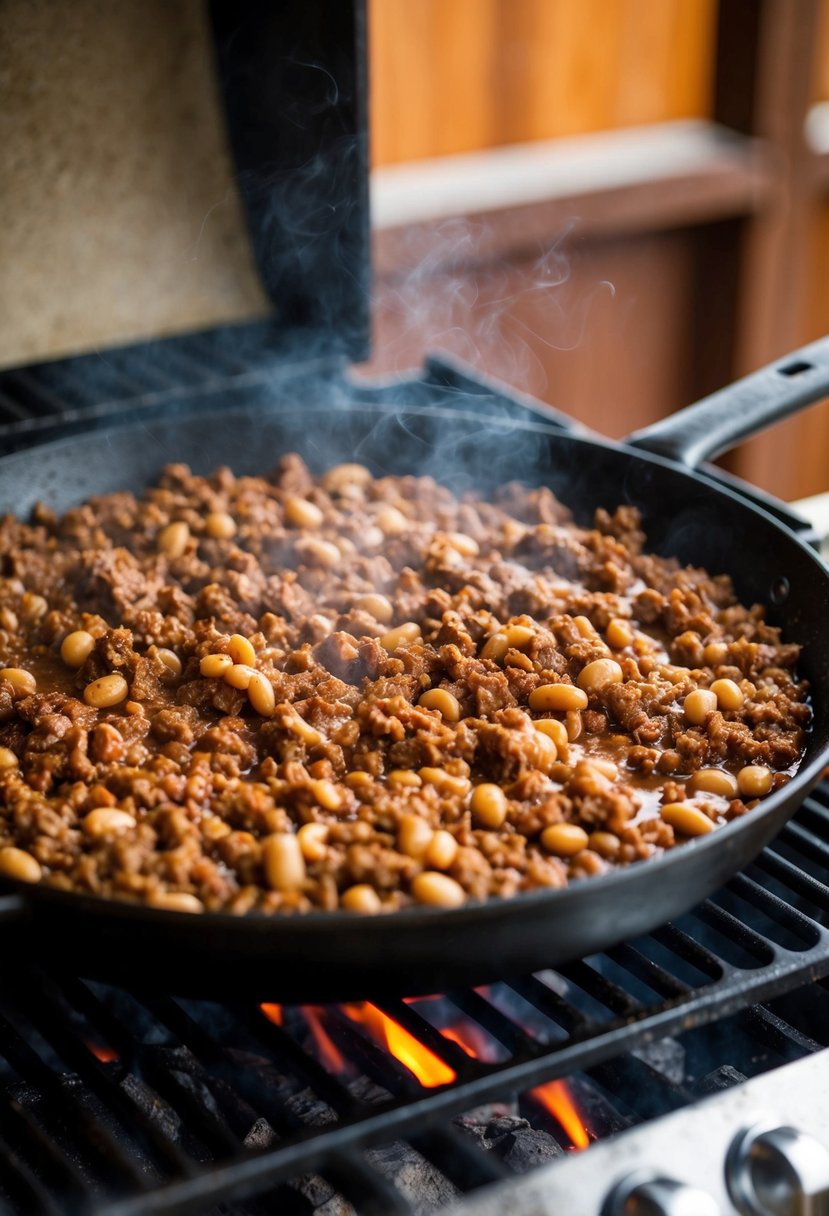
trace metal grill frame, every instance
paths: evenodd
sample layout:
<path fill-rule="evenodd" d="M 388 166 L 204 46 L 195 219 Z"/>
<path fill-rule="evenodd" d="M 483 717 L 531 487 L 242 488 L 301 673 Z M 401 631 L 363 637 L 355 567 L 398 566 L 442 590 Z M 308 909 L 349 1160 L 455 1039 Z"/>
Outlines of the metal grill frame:
<path fill-rule="evenodd" d="M 471 1058 L 404 1002 L 384 1002 L 379 1006 L 457 1072 L 456 1083 L 423 1091 L 403 1068 L 341 1018 L 340 1039 L 365 1074 L 392 1093 L 390 1102 L 363 1103 L 284 1029 L 267 1022 L 255 1006 L 227 1006 L 233 1016 L 281 1067 L 285 1066 L 335 1112 L 338 1122 L 324 1128 L 297 1127 L 277 1102 L 264 1099 L 261 1083 L 224 1052 L 224 1045 L 188 1014 L 186 1005 L 170 997 L 137 999 L 216 1076 L 225 1079 L 284 1138 L 264 1150 L 244 1150 L 229 1129 L 160 1068 L 152 1053 L 82 980 L 30 970 L 13 996 L 39 1033 L 80 1078 L 80 1092 L 90 1093 L 163 1164 L 167 1177 L 154 1187 L 106 1130 L 4 1018 L 0 1023 L 0 1051 L 60 1109 L 60 1119 L 86 1122 L 92 1156 L 106 1163 L 116 1194 L 94 1198 L 82 1195 L 83 1175 L 55 1142 L 40 1145 L 52 1173 L 65 1177 L 70 1206 L 55 1201 L 41 1180 L 29 1179 L 42 1211 L 74 1211 L 113 1216 L 203 1212 L 221 1201 L 241 1201 L 308 1173 L 318 1173 L 339 1187 L 362 1214 L 405 1214 L 414 1210 L 390 1182 L 363 1159 L 362 1150 L 403 1139 L 430 1158 L 464 1191 L 510 1175 L 501 1162 L 466 1139 L 448 1120 L 485 1103 L 503 1100 L 547 1081 L 593 1067 L 671 1034 L 686 1032 L 770 1000 L 829 973 L 829 886 L 790 859 L 793 850 L 829 877 L 829 784 L 805 801 L 794 820 L 752 866 L 692 913 L 757 963 L 754 967 L 736 965 L 674 925 L 600 956 L 631 976 L 633 992 L 644 981 L 658 999 L 647 1003 L 601 972 L 601 961 L 585 960 L 552 973 L 597 1002 L 610 1018 L 594 1020 L 538 978 L 529 976 L 508 986 L 568 1034 L 565 1041 L 542 1045 L 474 991 L 447 996 L 509 1049 L 507 1061 L 488 1065 Z M 99 1062 L 60 1014 L 65 1000 L 183 1117 L 214 1159 L 200 1165 L 163 1134 L 118 1085 L 120 1066 Z M 710 977 L 710 982 L 694 989 L 644 952 L 650 940 L 669 946 L 677 958 Z M 23 1117 L 8 1100 L 0 1111 L 0 1151 L 4 1172 L 29 1170 L 8 1133 Z M 802 949 L 782 945 L 725 907 L 736 897 L 753 906 L 784 935 L 797 933 Z M 762 886 L 763 877 L 785 883 L 795 898 L 807 900 L 813 916 Z M 821 1046 L 805 1040 L 803 1052 Z"/>

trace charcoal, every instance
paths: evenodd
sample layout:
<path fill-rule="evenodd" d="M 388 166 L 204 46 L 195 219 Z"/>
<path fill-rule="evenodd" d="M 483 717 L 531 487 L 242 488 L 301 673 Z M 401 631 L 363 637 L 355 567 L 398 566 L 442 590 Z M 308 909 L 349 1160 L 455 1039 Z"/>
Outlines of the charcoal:
<path fill-rule="evenodd" d="M 500 1138 L 517 1126 L 529 1126 L 526 1120 L 512 1113 L 500 1114 L 490 1117 L 485 1115 L 479 1120 L 472 1118 L 476 1112 L 470 1112 L 469 1114 L 454 1120 L 455 1125 L 468 1136 L 477 1141 L 481 1148 L 487 1151 L 491 1150 L 496 1139 Z M 480 1112 L 486 1112 L 487 1108 L 483 1107 Z"/>
<path fill-rule="evenodd" d="M 745 1075 L 730 1065 L 723 1065 L 702 1077 L 693 1087 L 694 1092 L 701 1096 L 722 1091 L 743 1082 L 747 1079 Z"/>
<path fill-rule="evenodd" d="M 631 1053 L 673 1085 L 681 1085 L 685 1079 L 685 1048 L 676 1040 L 669 1037 L 645 1044 Z"/>
<path fill-rule="evenodd" d="M 246 1148 L 259 1149 L 267 1147 L 275 1141 L 276 1137 L 273 1129 L 267 1121 L 263 1118 L 259 1118 L 254 1123 L 244 1138 L 243 1143 Z"/>
<path fill-rule="evenodd" d="M 278 1059 L 264 1056 L 256 1052 L 229 1046 L 223 1048 L 223 1054 L 229 1062 L 246 1072 L 253 1073 L 262 1078 L 270 1092 L 274 1089 L 287 1092 L 295 1090 L 299 1084 L 296 1079 L 280 1068 Z"/>
<path fill-rule="evenodd" d="M 222 1121 L 223 1115 L 210 1084 L 213 1078 L 209 1078 L 202 1067 L 185 1048 L 177 1048 L 170 1051 L 164 1050 L 158 1053 L 158 1059 L 162 1069 L 175 1079 L 182 1091 L 190 1094 L 198 1105 L 208 1111 L 218 1120 Z"/>
<path fill-rule="evenodd" d="M 88 1186 L 93 1189 L 97 1186 L 97 1178 L 100 1168 L 99 1163 L 85 1152 L 85 1137 L 82 1131 L 79 1139 L 71 1133 L 79 1129 L 72 1127 L 59 1115 L 52 1103 L 36 1086 L 22 1080 L 10 1085 L 1 1093 L 2 1100 L 31 1112 L 34 1121 L 61 1152 L 71 1159 Z M 86 1089 L 81 1078 L 75 1074 L 63 1073 L 60 1077 L 62 1088 L 72 1091 L 72 1099 L 85 1109 L 92 1118 L 106 1127 L 110 1135 L 133 1160 L 141 1171 L 151 1177 L 158 1177 L 155 1167 L 126 1128 L 112 1116 L 109 1110 L 91 1090 Z M 28 1154 L 24 1148 L 23 1157 Z"/>
<path fill-rule="evenodd" d="M 280 1068 L 278 1061 L 257 1053 L 233 1047 L 224 1047 L 222 1053 L 228 1064 L 247 1074 L 255 1074 L 271 1092 L 277 1091 L 287 1093 L 295 1091 L 302 1083 Z"/>
<path fill-rule="evenodd" d="M 498 1115 L 485 1123 L 472 1123 L 465 1117 L 463 1121 L 456 1121 L 456 1125 L 468 1135 L 475 1139 L 485 1151 L 492 1151 L 505 1162 L 510 1169 L 517 1173 L 523 1173 L 537 1165 L 562 1155 L 564 1151 L 554 1138 L 544 1131 L 534 1129 L 525 1118 L 512 1114 Z"/>
<path fill-rule="evenodd" d="M 526 1119 L 516 1114 L 501 1115 L 491 1119 L 486 1128 L 486 1136 L 495 1146 L 505 1136 L 529 1129 L 530 1125 Z"/>
<path fill-rule="evenodd" d="M 368 1162 L 393 1182 L 410 1203 L 415 1213 L 426 1215 L 456 1199 L 460 1195 L 452 1183 L 431 1163 L 405 1142 L 397 1141 L 391 1144 L 367 1150 L 365 1155 Z"/>
<path fill-rule="evenodd" d="M 161 1048 L 154 1050 L 153 1057 L 176 1081 L 182 1090 L 189 1093 L 202 1109 L 209 1111 L 218 1122 L 226 1123 L 243 1142 L 248 1143 L 254 1129 L 259 1125 L 252 1143 L 261 1144 L 269 1143 L 274 1137 L 273 1130 L 263 1117 L 225 1080 L 210 1074 L 186 1046 L 179 1046 L 172 1048 Z"/>
<path fill-rule="evenodd" d="M 306 1088 L 286 1099 L 285 1106 L 288 1112 L 300 1123 L 316 1127 L 320 1127 L 337 1122 L 337 1115 L 329 1106 L 320 1100 L 310 1088 Z"/>
<path fill-rule="evenodd" d="M 265 1123 L 264 1118 L 225 1081 L 208 1073 L 186 1048 L 175 1048 L 163 1052 L 167 1059 L 167 1067 L 174 1073 L 181 1084 L 190 1089 L 201 1103 L 219 1118 L 228 1121 L 236 1133 L 243 1139 L 249 1136 L 258 1121 Z M 245 1063 L 248 1072 L 254 1071 L 271 1103 L 277 1098 L 295 1125 L 323 1126 L 336 1121 L 336 1114 L 308 1087 L 297 1089 L 297 1081 L 292 1082 L 272 1068 L 259 1067 L 259 1057 L 249 1055 Z M 272 1089 L 270 1083 L 273 1077 L 279 1088 Z"/>
<path fill-rule="evenodd" d="M 389 1091 L 365 1075 L 361 1074 L 349 1083 L 347 1088 L 352 1097 L 365 1104 L 373 1104 L 388 1101 L 391 1095 Z"/>
<path fill-rule="evenodd" d="M 147 1085 L 131 1073 L 126 1073 L 119 1083 L 121 1087 L 143 1114 L 153 1121 L 162 1133 L 174 1143 L 180 1143 L 182 1134 L 182 1122 L 176 1111 L 165 1102 Z"/>
<path fill-rule="evenodd" d="M 593 1085 L 580 1080 L 574 1081 L 569 1082 L 573 1089 L 573 1095 L 582 1120 L 597 1139 L 601 1139 L 630 1127 L 634 1121 L 619 1112 L 610 1100 Z"/>
<path fill-rule="evenodd" d="M 512 1171 L 519 1174 L 524 1173 L 550 1160 L 563 1155 L 564 1150 L 549 1134 L 543 1131 L 529 1128 L 510 1133 L 497 1143 L 494 1150 Z"/>
<path fill-rule="evenodd" d="M 339 1195 L 333 1194 L 329 1200 L 314 1210 L 314 1216 L 357 1216 L 355 1210 L 351 1204 Z"/>
<path fill-rule="evenodd" d="M 272 1061 L 253 1053 L 229 1048 L 227 1054 L 248 1076 L 254 1075 L 269 1103 L 284 1107 L 286 1113 L 296 1125 L 321 1126 L 336 1120 L 336 1116 L 329 1106 L 318 1098 L 312 1089 L 295 1078 L 288 1077 L 275 1066 Z"/>
<path fill-rule="evenodd" d="M 356 1216 L 353 1206 L 339 1194 L 328 1181 L 316 1174 L 306 1174 L 288 1184 L 291 1190 L 297 1191 L 307 1202 L 314 1216 Z"/>
<path fill-rule="evenodd" d="M 335 1189 L 328 1181 L 316 1174 L 305 1174 L 292 1180 L 290 1184 L 291 1188 L 300 1192 L 307 1200 L 314 1211 L 332 1200 L 336 1193 Z"/>
<path fill-rule="evenodd" d="M 467 1112 L 453 1120 L 456 1125 L 464 1130 L 477 1127 L 484 1128 L 493 1120 L 506 1116 L 518 1116 L 518 1104 L 516 1100 L 488 1103 Z"/>
<path fill-rule="evenodd" d="M 535 1165 L 563 1154 L 563 1150 L 554 1138 L 546 1132 L 534 1129 L 527 1120 L 519 1116 L 503 1116 L 492 1120 L 487 1126 L 485 1136 L 490 1141 L 492 1149 L 507 1164 L 517 1172 L 523 1172 Z"/>

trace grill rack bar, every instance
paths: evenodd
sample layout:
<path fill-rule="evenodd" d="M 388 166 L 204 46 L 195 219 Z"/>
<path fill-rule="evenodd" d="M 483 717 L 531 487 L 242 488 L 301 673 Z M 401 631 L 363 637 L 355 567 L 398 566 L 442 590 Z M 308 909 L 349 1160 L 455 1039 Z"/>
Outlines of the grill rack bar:
<path fill-rule="evenodd" d="M 829 976 L 829 891 L 818 875 L 829 873 L 829 787 L 824 786 L 807 799 L 797 816 L 755 864 L 692 913 L 648 937 L 572 965 L 496 986 L 501 996 L 518 998 L 538 1012 L 550 1033 L 523 1028 L 489 989 L 446 995 L 447 1003 L 506 1048 L 508 1059 L 493 1064 L 472 1058 L 425 1018 L 417 1003 L 387 1002 L 382 1009 L 458 1074 L 456 1083 L 427 1091 L 340 1011 L 325 1010 L 327 1030 L 375 1084 L 368 1097 L 323 1065 L 292 1030 L 272 1024 L 255 1006 L 224 1006 L 240 1047 L 251 1044 L 294 1088 L 314 1091 L 331 1121 L 310 1127 L 261 1081 L 253 1064 L 246 1065 L 209 1026 L 212 1013 L 205 1003 L 136 995 L 112 1005 L 104 987 L 31 969 L 13 995 L 1 999 L 29 1021 L 60 1062 L 43 1062 L 28 1045 L 21 1055 L 19 1032 L 7 1021 L 0 1030 L 0 1054 L 28 1084 L 58 1094 L 68 1121 L 91 1118 L 80 1096 L 91 1093 L 156 1166 L 139 1179 L 124 1145 L 97 1131 L 107 1167 L 98 1185 L 83 1198 L 87 1175 L 49 1136 L 49 1127 L 13 1099 L 14 1084 L 6 1083 L 6 1105 L 0 1104 L 0 1136 L 8 1149 L 0 1175 L 0 1190 L 42 1201 L 42 1210 L 55 1209 L 54 1177 L 66 1178 L 68 1209 L 102 1216 L 202 1212 L 207 1204 L 245 1198 L 309 1173 L 318 1173 L 340 1188 L 362 1213 L 412 1211 L 400 1191 L 361 1155 L 369 1148 L 404 1139 L 464 1190 L 495 1180 L 507 1171 L 502 1163 L 462 1135 L 449 1121 L 457 1115 L 574 1072 L 596 1070 L 599 1081 L 615 1075 L 608 1062 L 668 1035 L 685 1032 L 773 999 L 806 981 Z M 166 1074 L 163 1052 L 186 1051 L 221 1097 L 231 1091 L 270 1125 L 274 1140 L 262 1150 L 245 1150 L 220 1115 L 198 1108 L 197 1093 Z M 124 1075 L 136 1071 L 159 1100 L 190 1121 L 202 1150 L 171 1141 L 122 1085 Z M 67 1008 L 119 1055 L 111 1064 L 95 1059 L 78 1026 L 66 1021 Z M 33 1168 L 24 1148 L 32 1137 L 49 1145 L 47 1178 Z M 819 1047 L 810 1037 L 776 1027 L 789 1052 Z M 742 966 L 718 954 L 716 947 L 724 932 L 744 962 Z M 798 946 L 783 945 L 751 924 L 752 912 L 775 933 Z M 154 1027 L 152 1041 L 145 1042 L 136 1011 Z M 630 1076 L 647 1066 L 628 1061 L 617 1067 Z M 61 1081 L 67 1065 L 77 1082 L 74 1088 Z M 389 1096 L 376 1104 L 369 1099 L 384 1090 Z M 775 879 L 774 891 L 761 885 L 765 877 Z"/>
<path fill-rule="evenodd" d="M 700 1026 L 742 1009 L 746 1000 L 767 1001 L 788 988 L 788 973 L 779 972 L 761 985 L 744 987 L 717 1000 L 699 1002 L 691 1013 L 683 1006 L 643 1020 L 620 1043 L 617 1026 L 605 1035 L 574 1045 L 563 1057 L 546 1057 L 501 1071 L 483 1072 L 476 1080 L 434 1092 L 413 1102 L 392 1103 L 357 1121 L 341 1124 L 326 1133 L 303 1138 L 222 1166 L 197 1171 L 192 1177 L 168 1183 L 153 1194 L 151 1205 L 146 1199 L 117 1201 L 97 1209 L 99 1216 L 140 1216 L 144 1213 L 197 1213 L 206 1199 L 244 1198 L 307 1171 L 327 1174 L 331 1161 L 398 1138 L 413 1142 L 422 1126 L 463 1114 L 466 1110 L 574 1072 L 594 1068 L 623 1051 L 628 1051 L 670 1034 Z M 803 979 L 817 979 L 829 974 L 829 959 L 820 966 L 811 966 Z"/>
<path fill-rule="evenodd" d="M 227 403 L 253 400 L 269 409 L 283 405 L 301 391 L 305 397 L 386 406 L 391 410 L 441 407 L 451 410 L 472 404 L 477 413 L 521 418 L 550 429 L 573 429 L 572 419 L 496 383 L 463 372 L 439 359 L 429 360 L 422 375 L 399 376 L 381 386 L 347 380 L 342 355 L 309 356 L 306 344 L 280 336 L 269 323 L 260 322 L 155 341 L 28 367 L 0 370 L 0 451 L 8 451 L 127 420 L 157 420 L 185 407 L 200 413 L 222 410 Z"/>

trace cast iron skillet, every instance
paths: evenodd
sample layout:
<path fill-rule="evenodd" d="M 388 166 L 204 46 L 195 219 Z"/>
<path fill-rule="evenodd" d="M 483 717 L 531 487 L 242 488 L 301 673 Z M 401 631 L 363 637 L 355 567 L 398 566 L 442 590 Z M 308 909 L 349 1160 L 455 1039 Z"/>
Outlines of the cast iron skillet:
<path fill-rule="evenodd" d="M 696 465 L 771 421 L 829 393 L 829 339 L 824 339 L 620 444 L 555 432 L 538 422 L 484 422 L 473 414 L 434 409 L 392 414 L 388 409 L 325 404 L 276 410 L 260 401 L 214 415 L 182 416 L 83 434 L 0 459 L 0 508 L 25 514 L 39 498 L 60 510 L 93 494 L 145 486 L 168 461 L 186 461 L 200 474 L 226 463 L 238 473 L 268 471 L 282 452 L 298 450 L 319 470 L 343 458 L 361 460 L 378 473 L 431 472 L 457 489 L 473 486 L 485 492 L 511 477 L 549 486 L 585 521 L 598 506 L 634 503 L 643 511 L 651 548 L 733 576 L 741 599 L 764 602 L 787 638 L 803 643 L 802 671 L 812 683 L 815 726 L 796 778 L 743 818 L 657 858 L 557 889 L 448 910 L 417 908 L 369 919 L 344 913 L 281 917 L 180 914 L 41 887 L 19 887 L 3 900 L 3 945 L 94 977 L 182 992 L 312 1001 L 443 990 L 562 963 L 648 931 L 703 899 L 753 858 L 780 829 L 822 773 L 829 746 L 829 572 L 816 555 L 769 515 L 696 470 Z"/>

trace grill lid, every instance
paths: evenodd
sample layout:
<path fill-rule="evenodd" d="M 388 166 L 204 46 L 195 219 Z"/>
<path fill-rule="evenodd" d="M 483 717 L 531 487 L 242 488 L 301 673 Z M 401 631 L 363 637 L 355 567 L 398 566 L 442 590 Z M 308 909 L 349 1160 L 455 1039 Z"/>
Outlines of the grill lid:
<path fill-rule="evenodd" d="M 364 0 L 344 0 L 323 10 L 302 0 L 284 0 L 278 5 L 262 0 L 240 6 L 232 0 L 211 0 L 210 6 L 220 80 L 241 193 L 258 268 L 280 330 L 299 330 L 308 353 L 328 356 L 336 352 L 355 360 L 367 358 L 369 348 L 369 227 L 365 25 Z"/>
<path fill-rule="evenodd" d="M 36 6 L 16 6 L 1 25 L 20 49 L 10 104 L 16 132 L 10 155 L 22 157 L 23 168 L 6 206 L 4 230 L 21 235 L 20 256 L 7 267 L 6 283 L 15 283 L 17 311 L 4 331 L 0 362 L 18 379 L 38 379 L 41 366 L 51 367 L 48 413 L 73 408 L 59 367 L 90 351 L 87 398 L 96 374 L 90 362 L 125 357 L 153 392 L 181 382 L 176 342 L 222 327 L 208 348 L 258 371 L 281 361 L 336 367 L 369 355 L 369 241 L 364 0 L 340 0 L 332 6 L 268 0 L 212 0 L 203 6 L 197 2 L 179 6 L 155 5 L 146 38 L 137 9 L 111 8 L 91 67 L 83 47 L 91 4 L 69 6 L 51 26 Z M 213 373 L 189 365 L 184 376 L 190 390 Z M 93 397 L 96 405 L 122 395 L 111 385 Z M 0 380 L 0 428 L 7 394 L 4 373 Z M 78 98 L 86 99 L 71 123 L 67 118 Z M 56 362 L 24 364 L 32 356 Z"/>

